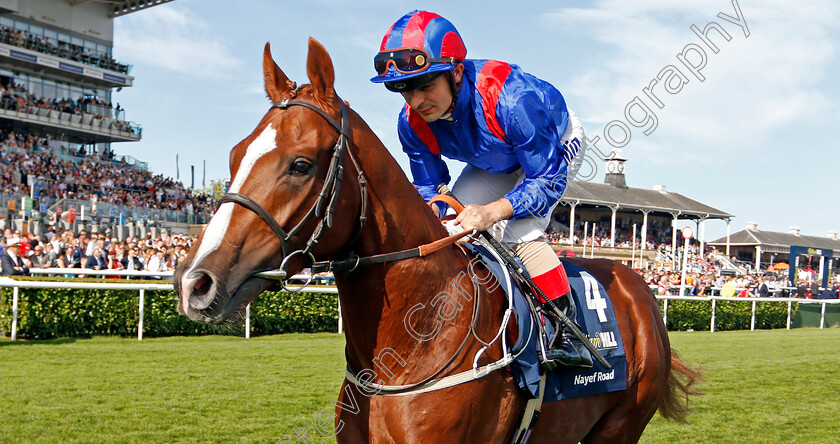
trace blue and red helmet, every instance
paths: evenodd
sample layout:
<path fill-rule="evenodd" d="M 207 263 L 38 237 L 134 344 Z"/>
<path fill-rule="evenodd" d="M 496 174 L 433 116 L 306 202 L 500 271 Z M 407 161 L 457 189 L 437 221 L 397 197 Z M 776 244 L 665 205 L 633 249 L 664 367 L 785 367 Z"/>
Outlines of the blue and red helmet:
<path fill-rule="evenodd" d="M 384 83 L 389 90 L 399 92 L 414 89 L 436 78 L 440 73 L 451 70 L 459 63 L 465 60 L 467 51 L 459 33 L 452 23 L 437 14 L 431 12 L 414 10 L 403 16 L 392 25 L 383 38 L 379 52 L 374 59 L 374 65 L 377 75 L 370 80 L 374 83 Z"/>

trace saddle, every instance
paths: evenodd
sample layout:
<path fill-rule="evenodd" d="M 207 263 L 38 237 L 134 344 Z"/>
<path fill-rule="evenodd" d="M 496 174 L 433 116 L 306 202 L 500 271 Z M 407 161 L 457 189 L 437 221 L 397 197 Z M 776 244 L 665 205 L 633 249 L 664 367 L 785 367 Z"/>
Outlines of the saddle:
<path fill-rule="evenodd" d="M 596 361 L 591 369 L 556 369 L 549 372 L 541 363 L 540 352 L 554 335 L 555 326 L 532 308 L 531 300 L 533 289 L 514 280 L 513 285 L 506 285 L 510 271 L 505 269 L 508 265 L 501 262 L 483 245 L 476 243 L 468 243 L 464 246 L 490 271 L 512 301 L 519 336 L 509 349 L 514 358 L 510 369 L 519 386 L 534 398 L 540 398 L 542 377 L 546 376 L 542 402 L 550 402 L 568 398 L 598 394 L 626 389 L 626 355 L 612 304 L 603 286 L 583 268 L 570 262 L 562 261 L 570 283 L 574 303 L 578 306 L 576 322 L 580 325 L 585 336 L 613 368 L 607 369 Z M 513 289 L 512 293 L 508 293 L 508 288 Z"/>
<path fill-rule="evenodd" d="M 508 351 L 514 356 L 511 368 L 520 388 L 527 390 L 533 398 L 548 402 L 578 396 L 583 396 L 626 389 L 626 356 L 612 304 L 603 286 L 582 267 L 563 261 L 571 289 L 572 301 L 578 308 L 574 322 L 583 327 L 582 332 L 610 368 L 596 361 L 590 369 L 560 369 L 550 365 L 542 366 L 540 357 L 544 356 L 547 345 L 555 335 L 555 326 L 541 315 L 532 302 L 536 300 L 534 292 L 538 290 L 519 280 L 510 278 L 518 274 L 513 268 L 511 256 L 522 271 L 524 267 L 512 252 L 506 261 L 491 252 L 505 249 L 488 234 L 485 239 L 490 244 L 466 243 L 465 247 L 487 267 L 503 288 L 512 306 L 520 337 Z M 429 200 L 428 205 L 434 209 L 437 203 L 447 204 L 457 215 L 464 207 L 443 183 L 437 188 L 440 194 Z"/>

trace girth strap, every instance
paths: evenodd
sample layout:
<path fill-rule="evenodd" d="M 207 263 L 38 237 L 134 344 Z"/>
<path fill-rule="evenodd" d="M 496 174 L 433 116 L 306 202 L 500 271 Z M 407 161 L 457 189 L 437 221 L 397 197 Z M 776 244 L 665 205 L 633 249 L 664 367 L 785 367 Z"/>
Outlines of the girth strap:
<path fill-rule="evenodd" d="M 545 393 L 546 382 L 548 374 L 541 371 L 538 395 L 538 397 L 530 399 L 526 402 L 526 406 L 521 419 L 520 424 L 516 432 L 509 443 L 513 444 L 523 444 L 527 443 L 540 415 Z"/>

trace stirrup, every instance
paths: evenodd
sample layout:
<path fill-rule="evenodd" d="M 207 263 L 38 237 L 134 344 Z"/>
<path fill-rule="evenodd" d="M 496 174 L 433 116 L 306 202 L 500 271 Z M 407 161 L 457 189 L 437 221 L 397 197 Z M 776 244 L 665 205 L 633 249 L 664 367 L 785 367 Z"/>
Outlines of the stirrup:
<path fill-rule="evenodd" d="M 548 348 L 545 352 L 545 356 L 540 352 L 539 356 L 541 363 L 548 372 L 552 371 L 559 367 L 566 369 L 585 369 L 592 368 L 594 364 L 593 359 L 589 351 L 572 336 L 567 335 L 560 323 L 558 319 L 554 319 L 554 316 L 550 316 L 557 327 L 557 331 L 548 344 Z M 573 349 L 577 357 L 578 362 L 571 362 L 564 360 L 562 354 L 568 354 L 563 349 L 567 347 Z"/>

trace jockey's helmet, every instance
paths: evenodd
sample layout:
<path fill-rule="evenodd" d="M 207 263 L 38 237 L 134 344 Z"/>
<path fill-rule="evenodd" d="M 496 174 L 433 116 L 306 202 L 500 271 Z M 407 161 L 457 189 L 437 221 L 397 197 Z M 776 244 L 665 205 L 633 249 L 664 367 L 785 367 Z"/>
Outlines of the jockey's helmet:
<path fill-rule="evenodd" d="M 377 75 L 370 80 L 374 83 L 384 83 L 387 89 L 396 92 L 408 91 L 419 87 L 433 80 L 442 73 L 451 70 L 466 58 L 467 51 L 460 35 L 452 23 L 437 14 L 431 12 L 415 10 L 406 14 L 394 23 L 384 35 L 379 52 L 374 58 L 374 65 Z"/>

